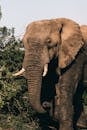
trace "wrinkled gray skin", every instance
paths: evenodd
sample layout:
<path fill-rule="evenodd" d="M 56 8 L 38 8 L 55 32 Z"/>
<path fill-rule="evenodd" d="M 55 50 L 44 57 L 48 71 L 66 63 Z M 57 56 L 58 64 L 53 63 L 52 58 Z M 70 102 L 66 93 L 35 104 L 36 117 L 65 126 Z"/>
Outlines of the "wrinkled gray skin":
<path fill-rule="evenodd" d="M 37 21 L 32 23 L 27 27 L 26 32 L 24 36 L 23 41 L 25 49 L 25 55 L 23 63 L 23 67 L 25 70 L 25 75 L 27 79 L 28 85 L 29 98 L 31 105 L 37 112 L 41 113 L 45 113 L 46 111 L 41 104 L 40 99 L 41 89 L 42 79 L 42 75 L 44 66 L 48 64 L 54 57 L 58 58 L 58 63 L 57 72 L 59 76 L 58 84 L 56 86 L 55 110 L 54 115 L 55 119 L 59 120 L 59 124 L 60 124 L 59 130 L 73 130 L 73 113 L 74 115 L 73 106 L 73 102 L 72 104 L 73 96 L 77 88 L 77 85 L 79 81 L 81 76 L 84 63 L 87 59 L 84 53 L 80 50 L 84 45 L 83 39 L 82 36 L 79 25 L 75 22 L 71 20 L 64 18 L 60 18 L 58 19 L 47 20 Z"/>

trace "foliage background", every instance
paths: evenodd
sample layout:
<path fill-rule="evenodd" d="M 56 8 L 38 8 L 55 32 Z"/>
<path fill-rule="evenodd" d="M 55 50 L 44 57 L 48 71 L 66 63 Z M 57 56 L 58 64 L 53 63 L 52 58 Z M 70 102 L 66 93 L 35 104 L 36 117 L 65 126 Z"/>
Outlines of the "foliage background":
<path fill-rule="evenodd" d="M 31 108 L 28 100 L 28 96 L 26 79 L 25 78 L 21 76 L 16 78 L 11 75 L 22 68 L 22 64 L 24 53 L 24 51 L 22 51 L 23 46 L 22 42 L 18 39 L 15 38 L 13 31 L 10 31 L 13 29 L 8 29 L 7 27 L 3 27 L 1 28 L 0 29 L 1 33 L 0 38 L 0 130 L 6 129 L 7 130 L 8 128 L 12 130 L 12 129 L 17 130 L 28 129 L 32 130 L 34 129 L 38 129 L 38 121 L 35 115 L 36 115 L 35 111 Z"/>

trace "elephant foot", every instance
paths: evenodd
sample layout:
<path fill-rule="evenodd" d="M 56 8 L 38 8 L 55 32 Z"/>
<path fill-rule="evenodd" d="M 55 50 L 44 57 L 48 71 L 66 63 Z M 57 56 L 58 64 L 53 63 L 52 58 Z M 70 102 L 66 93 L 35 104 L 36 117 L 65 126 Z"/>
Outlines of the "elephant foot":
<path fill-rule="evenodd" d="M 68 121 L 63 121 L 65 122 L 61 122 L 59 129 L 60 130 L 74 130 L 72 123 Z"/>
<path fill-rule="evenodd" d="M 82 128 L 87 128 L 87 118 L 84 112 L 82 112 L 80 117 L 78 121 L 77 122 L 77 127 Z"/>
<path fill-rule="evenodd" d="M 65 126 L 61 127 L 60 126 L 59 130 L 75 130 L 73 128 Z"/>

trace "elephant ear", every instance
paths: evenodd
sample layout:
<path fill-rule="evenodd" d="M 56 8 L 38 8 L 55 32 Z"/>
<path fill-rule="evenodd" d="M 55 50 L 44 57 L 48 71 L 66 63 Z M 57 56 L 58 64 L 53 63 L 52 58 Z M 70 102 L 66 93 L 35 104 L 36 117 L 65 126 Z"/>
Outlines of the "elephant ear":
<path fill-rule="evenodd" d="M 62 26 L 61 37 L 61 43 L 59 49 L 59 60 L 57 61 L 59 61 L 58 65 L 59 63 L 59 68 L 63 69 L 64 68 L 71 64 L 72 62 L 75 58 L 75 57 L 78 53 L 80 49 L 84 44 L 81 32 L 79 27 L 78 24 L 72 23 L 67 24 L 69 23 L 66 24 L 68 25 L 64 25 Z"/>

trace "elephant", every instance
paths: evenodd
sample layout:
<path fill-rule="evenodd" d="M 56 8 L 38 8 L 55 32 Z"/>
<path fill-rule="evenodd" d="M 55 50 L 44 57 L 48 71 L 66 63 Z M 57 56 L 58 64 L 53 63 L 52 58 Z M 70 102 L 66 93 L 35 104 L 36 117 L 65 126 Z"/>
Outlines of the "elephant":
<path fill-rule="evenodd" d="M 81 79 L 82 72 L 84 65 L 87 60 L 86 55 L 86 51 L 87 51 L 85 39 L 83 37 L 79 24 L 72 20 L 67 18 L 59 18 L 55 19 L 45 20 L 36 21 L 31 23 L 27 26 L 26 31 L 24 35 L 23 40 L 25 51 L 24 59 L 23 62 L 23 66 L 21 70 L 12 76 L 16 76 L 23 73 L 24 71 L 28 84 L 29 100 L 32 107 L 35 111 L 43 114 L 47 112 L 47 108 L 46 110 L 47 104 L 49 107 L 49 105 L 48 101 L 44 106 L 44 101 L 42 104 L 40 98 L 41 94 L 41 90 L 42 80 L 47 74 L 49 70 L 49 65 L 53 58 L 57 59 L 57 63 L 56 72 L 58 76 L 58 82 L 57 82 L 55 87 L 56 91 L 55 102 L 55 106 L 53 114 L 53 118 L 59 121 L 59 130 L 65 130 L 70 129 L 68 130 L 73 130 L 73 121 L 74 111 L 73 102 L 73 98 L 77 89 L 78 84 Z"/>

